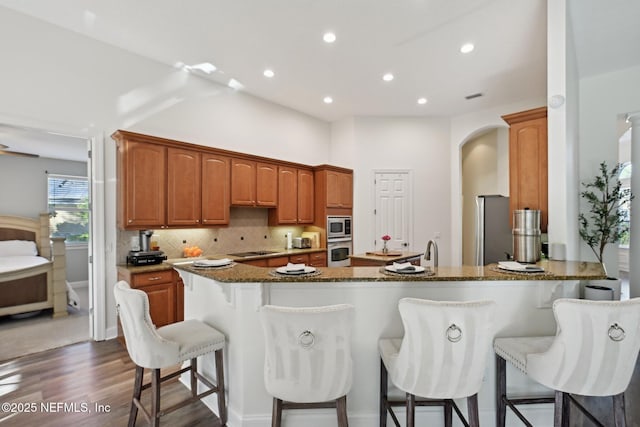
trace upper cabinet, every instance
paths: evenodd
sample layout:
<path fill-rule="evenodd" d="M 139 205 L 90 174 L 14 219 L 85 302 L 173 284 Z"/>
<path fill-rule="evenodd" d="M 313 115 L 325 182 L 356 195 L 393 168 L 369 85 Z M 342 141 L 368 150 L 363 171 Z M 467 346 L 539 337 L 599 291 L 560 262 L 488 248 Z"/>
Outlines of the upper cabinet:
<path fill-rule="evenodd" d="M 326 170 L 326 185 L 327 189 L 326 194 L 326 206 L 330 208 L 352 208 L 353 186 L 353 176 L 351 172 L 342 172 L 331 170 Z"/>
<path fill-rule="evenodd" d="M 170 147 L 167 151 L 167 226 L 196 226 L 200 224 L 201 218 L 201 191 L 202 187 L 201 168 L 201 153 L 193 150 L 181 149 Z"/>
<path fill-rule="evenodd" d="M 312 170 L 283 166 L 278 166 L 278 201 L 277 208 L 269 212 L 269 225 L 290 224 L 309 224 L 313 223 L 314 217 L 314 176 Z"/>
<path fill-rule="evenodd" d="M 114 138 L 117 142 L 117 190 L 118 210 L 117 221 L 120 228 L 142 229 L 147 228 L 156 228 L 164 226 L 166 221 L 166 181 L 167 147 L 161 146 L 127 137 L 121 133 L 115 133 Z"/>
<path fill-rule="evenodd" d="M 320 224 L 324 229 L 327 214 L 351 215 L 353 178 L 351 170 L 327 165 L 314 168 L 310 166 L 260 157 L 120 130 L 111 135 L 117 145 L 117 170 L 118 228 L 133 230 L 163 228 L 189 228 L 230 224 L 230 206 L 269 207 L 269 224 Z"/>
<path fill-rule="evenodd" d="M 245 159 L 233 158 L 231 166 L 231 206 L 240 206 L 275 207 L 277 204 L 277 165 Z"/>
<path fill-rule="evenodd" d="M 230 211 L 230 160 L 228 157 L 209 153 L 202 153 L 202 179 L 201 216 L 203 225 L 225 225 L 229 223 Z"/>
<path fill-rule="evenodd" d="M 503 116 L 502 117 L 510 126 L 509 141 L 510 211 L 524 208 L 541 210 L 541 231 L 546 233 L 548 220 L 548 179 L 547 146 L 547 111 L 546 107 L 539 108 Z"/>

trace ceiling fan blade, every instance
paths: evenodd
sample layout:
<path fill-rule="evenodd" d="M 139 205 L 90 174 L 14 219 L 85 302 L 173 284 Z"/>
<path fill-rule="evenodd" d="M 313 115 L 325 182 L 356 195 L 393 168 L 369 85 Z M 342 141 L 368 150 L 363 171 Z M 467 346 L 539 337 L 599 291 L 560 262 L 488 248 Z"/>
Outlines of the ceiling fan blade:
<path fill-rule="evenodd" d="M 0 155 L 18 156 L 23 157 L 29 157 L 36 158 L 40 156 L 36 154 L 10 151 L 4 150 L 0 150 Z"/>

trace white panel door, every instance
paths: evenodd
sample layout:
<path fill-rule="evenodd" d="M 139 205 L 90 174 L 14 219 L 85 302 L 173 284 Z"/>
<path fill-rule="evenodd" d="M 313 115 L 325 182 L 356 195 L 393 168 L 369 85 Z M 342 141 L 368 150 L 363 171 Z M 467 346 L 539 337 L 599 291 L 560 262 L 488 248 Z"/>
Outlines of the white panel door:
<path fill-rule="evenodd" d="M 383 245 L 381 237 L 388 234 L 392 238 L 388 243 L 389 249 L 400 250 L 410 250 L 412 233 L 411 218 L 412 208 L 411 185 L 411 174 L 407 171 L 377 171 L 374 178 L 375 198 L 375 227 L 376 231 L 374 243 L 376 250 L 381 250 Z"/>

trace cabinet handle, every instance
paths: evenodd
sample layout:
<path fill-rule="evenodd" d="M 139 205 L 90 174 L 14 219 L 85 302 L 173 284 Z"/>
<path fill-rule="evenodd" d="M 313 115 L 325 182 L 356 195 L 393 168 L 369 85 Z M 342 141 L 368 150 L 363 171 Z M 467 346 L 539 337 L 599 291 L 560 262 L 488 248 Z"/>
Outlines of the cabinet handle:
<path fill-rule="evenodd" d="M 128 223 L 132 223 L 133 221 L 134 220 L 130 219 L 129 218 Z"/>
<path fill-rule="evenodd" d="M 148 281 L 156 281 L 161 279 L 161 277 L 156 277 L 158 276 L 154 277 L 148 278 Z"/>
<path fill-rule="evenodd" d="M 199 223 L 201 221 L 197 220 L 196 219 L 196 223 Z"/>

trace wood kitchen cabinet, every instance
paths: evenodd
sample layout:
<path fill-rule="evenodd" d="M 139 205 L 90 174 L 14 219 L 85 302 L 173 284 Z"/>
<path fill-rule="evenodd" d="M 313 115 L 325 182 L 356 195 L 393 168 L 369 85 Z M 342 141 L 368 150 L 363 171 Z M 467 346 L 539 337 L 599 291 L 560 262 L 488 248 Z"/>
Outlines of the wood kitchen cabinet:
<path fill-rule="evenodd" d="M 503 116 L 501 117 L 510 125 L 509 138 L 509 185 L 510 211 L 528 208 L 541 210 L 541 220 L 540 227 L 542 232 L 547 232 L 548 214 L 548 175 L 547 142 L 547 111 L 546 107 L 539 108 Z"/>
<path fill-rule="evenodd" d="M 230 215 L 230 158 L 224 156 L 208 153 L 202 153 L 202 175 L 201 212 L 202 225 L 224 225 L 229 223 Z"/>
<path fill-rule="evenodd" d="M 238 206 L 274 207 L 277 205 L 278 177 L 277 166 L 273 164 L 262 162 L 257 162 L 252 160 L 233 158 L 231 165 L 231 205 Z"/>
<path fill-rule="evenodd" d="M 118 211 L 117 220 L 119 228 L 126 229 L 134 229 L 157 228 L 164 226 L 166 222 L 166 182 L 167 147 L 139 140 L 117 133 L 113 136 L 117 143 L 117 189 Z"/>
<path fill-rule="evenodd" d="M 309 256 L 309 265 L 313 267 L 327 267 L 327 254 L 324 250 L 323 252 L 318 252 L 310 253 Z"/>
<path fill-rule="evenodd" d="M 147 294 L 149 301 L 149 310 L 152 321 L 155 326 L 159 327 L 184 320 L 184 298 L 183 283 L 178 274 L 175 270 L 148 271 L 136 272 L 126 267 L 118 267 L 118 280 L 125 280 L 132 288 L 142 290 Z M 118 335 L 122 338 L 122 333 L 120 325 L 118 325 Z"/>
<path fill-rule="evenodd" d="M 170 147 L 167 152 L 167 226 L 199 226 L 201 219 L 201 196 L 202 188 L 201 165 L 201 153 L 193 150 L 181 149 Z"/>
<path fill-rule="evenodd" d="M 303 169 L 285 166 L 278 166 L 278 201 L 277 208 L 269 212 L 269 225 L 290 224 L 309 224 L 313 223 L 314 215 L 314 176 L 312 170 L 308 169 Z"/>
<path fill-rule="evenodd" d="M 352 173 L 339 172 L 331 170 L 326 170 L 326 184 L 327 188 L 326 195 L 326 206 L 329 208 L 352 208 L 353 206 L 352 199 L 353 177 Z"/>

